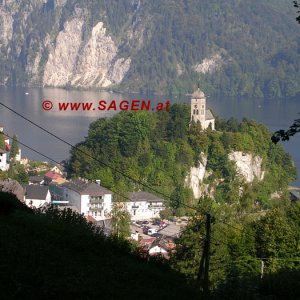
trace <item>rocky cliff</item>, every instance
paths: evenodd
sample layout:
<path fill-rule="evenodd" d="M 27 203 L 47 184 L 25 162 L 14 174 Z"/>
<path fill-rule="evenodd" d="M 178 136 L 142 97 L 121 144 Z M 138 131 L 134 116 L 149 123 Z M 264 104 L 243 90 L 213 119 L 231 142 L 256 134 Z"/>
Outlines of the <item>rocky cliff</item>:
<path fill-rule="evenodd" d="M 264 176 L 264 171 L 262 167 L 262 157 L 239 151 L 233 151 L 227 156 L 231 161 L 235 162 L 237 175 L 242 177 L 246 182 L 251 183 L 255 180 L 253 179 L 263 180 Z M 193 191 L 194 197 L 197 199 L 201 197 L 205 191 L 206 194 L 210 189 L 209 185 L 203 183 L 204 178 L 210 175 L 206 168 L 207 162 L 207 157 L 202 154 L 201 162 L 199 162 L 199 167 L 191 167 L 188 175 L 185 181 L 188 187 L 190 187 Z M 210 191 L 211 196 L 212 195 L 212 191 Z"/>
<path fill-rule="evenodd" d="M 57 36 L 55 45 L 50 48 L 50 53 L 45 67 L 43 79 L 43 86 L 58 86 L 62 87 L 66 86 L 83 87 L 106 87 L 111 85 L 120 83 L 129 69 L 131 60 L 130 58 L 119 57 L 119 51 L 111 36 L 106 31 L 103 22 L 97 23 L 92 29 L 90 36 L 86 41 L 82 40 L 84 24 L 84 20 L 79 18 L 75 18 L 70 21 L 65 22 L 63 30 Z"/>

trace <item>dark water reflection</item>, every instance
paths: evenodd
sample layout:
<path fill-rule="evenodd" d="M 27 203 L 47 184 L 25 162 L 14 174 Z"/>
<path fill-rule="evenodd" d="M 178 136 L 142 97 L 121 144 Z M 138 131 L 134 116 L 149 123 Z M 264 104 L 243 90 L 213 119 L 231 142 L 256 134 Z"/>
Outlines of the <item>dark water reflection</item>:
<path fill-rule="evenodd" d="M 52 132 L 56 134 L 63 139 L 73 144 L 83 140 L 87 134 L 89 124 L 93 121 L 99 118 L 112 116 L 114 112 L 94 111 L 87 112 L 63 111 L 59 111 L 57 107 L 50 111 L 43 111 L 41 104 L 44 99 L 53 101 L 54 104 L 59 101 L 77 102 L 90 101 L 97 103 L 101 99 L 109 101 L 114 99 L 118 101 L 125 99 L 150 99 L 154 105 L 159 101 L 164 102 L 169 99 L 163 96 L 157 96 L 147 97 L 140 95 L 122 95 L 105 92 L 85 91 L 69 90 L 44 88 L 8 88 L 0 87 L 0 101 L 9 106 L 23 115 Z M 259 122 L 264 124 L 272 131 L 280 129 L 287 129 L 292 123 L 294 119 L 299 118 L 300 108 L 300 99 L 278 100 L 263 100 L 216 98 L 207 97 L 208 105 L 213 111 L 217 115 L 224 118 L 234 117 L 240 119 L 245 118 L 254 119 Z M 0 122 L 6 129 L 10 135 L 17 134 L 20 141 L 58 161 L 68 158 L 70 147 L 57 140 L 1 106 L 0 107 Z M 291 154 L 300 174 L 300 134 L 296 135 L 288 142 L 282 143 L 286 150 Z M 46 159 L 28 149 L 22 147 L 22 155 L 32 159 L 46 160 Z M 189 96 L 179 98 L 175 97 L 170 99 L 171 103 L 180 102 L 189 102 Z M 295 184 L 300 185 L 299 177 Z"/>

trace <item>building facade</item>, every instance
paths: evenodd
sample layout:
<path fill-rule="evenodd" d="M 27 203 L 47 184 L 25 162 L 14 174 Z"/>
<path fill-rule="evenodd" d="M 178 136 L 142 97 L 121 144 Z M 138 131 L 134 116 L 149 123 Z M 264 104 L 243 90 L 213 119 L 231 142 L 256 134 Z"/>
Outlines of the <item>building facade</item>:
<path fill-rule="evenodd" d="M 97 221 L 104 220 L 109 218 L 112 208 L 112 192 L 102 187 L 98 184 L 93 182 L 89 182 L 81 180 L 75 180 L 62 184 L 63 192 L 63 200 L 68 201 L 69 205 L 74 206 L 79 210 L 79 212 L 85 216 L 91 216 Z"/>
<path fill-rule="evenodd" d="M 164 209 L 165 209 L 164 200 L 150 193 L 146 192 L 131 192 L 133 193 L 129 193 L 129 195 L 130 201 L 123 203 L 125 204 L 127 209 L 131 216 L 131 220 L 146 220 L 160 217 L 159 213 Z"/>
<path fill-rule="evenodd" d="M 204 93 L 198 88 L 192 95 L 191 102 L 191 122 L 194 121 L 195 123 L 200 122 L 202 130 L 207 130 L 205 129 L 211 128 L 211 130 L 215 130 L 215 119 L 212 113 L 209 108 L 208 110 L 206 107 L 206 98 Z"/>

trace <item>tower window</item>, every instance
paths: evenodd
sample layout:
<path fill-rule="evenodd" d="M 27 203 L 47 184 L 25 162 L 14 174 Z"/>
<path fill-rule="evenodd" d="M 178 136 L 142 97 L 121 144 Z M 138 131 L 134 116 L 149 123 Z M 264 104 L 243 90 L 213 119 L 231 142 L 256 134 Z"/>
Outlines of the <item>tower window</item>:
<path fill-rule="evenodd" d="M 196 113 L 198 116 L 199 113 L 198 108 Z"/>
<path fill-rule="evenodd" d="M 193 113 L 195 116 L 195 110 L 194 108 Z"/>

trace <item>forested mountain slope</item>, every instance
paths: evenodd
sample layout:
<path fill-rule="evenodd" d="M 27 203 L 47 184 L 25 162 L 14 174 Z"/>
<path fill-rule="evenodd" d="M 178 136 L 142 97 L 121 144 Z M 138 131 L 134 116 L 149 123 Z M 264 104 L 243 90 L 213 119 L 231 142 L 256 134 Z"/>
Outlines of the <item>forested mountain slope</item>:
<path fill-rule="evenodd" d="M 194 82 L 200 80 L 204 89 L 209 93 L 234 96 L 271 97 L 296 96 L 300 91 L 300 50 L 299 29 L 295 21 L 296 13 L 291 1 L 277 0 L 270 1 L 248 0 L 213 1 L 183 0 L 150 1 L 142 0 L 127 1 L 81 0 L 31 0 L 17 1 L 8 0 L 1 1 L 0 12 L 0 83 L 7 85 L 21 84 L 86 88 L 90 87 L 105 88 L 126 91 L 173 93 L 185 93 L 190 91 Z"/>

